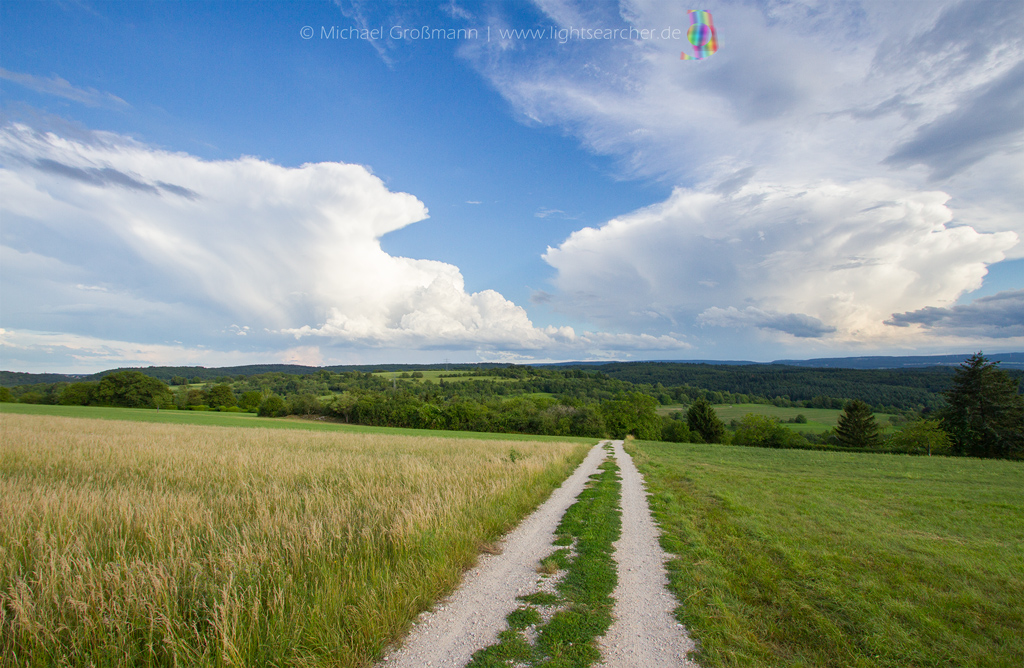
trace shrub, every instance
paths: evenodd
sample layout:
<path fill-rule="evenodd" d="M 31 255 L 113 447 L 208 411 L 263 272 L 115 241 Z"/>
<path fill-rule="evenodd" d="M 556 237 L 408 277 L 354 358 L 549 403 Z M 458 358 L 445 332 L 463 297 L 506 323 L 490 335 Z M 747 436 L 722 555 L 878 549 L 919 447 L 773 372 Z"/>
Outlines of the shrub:
<path fill-rule="evenodd" d="M 45 397 L 41 393 L 34 391 L 29 391 L 22 395 L 21 396 L 18 401 L 21 403 L 30 404 L 41 404 L 45 403 Z"/>
<path fill-rule="evenodd" d="M 311 394 L 306 393 L 293 396 L 287 401 L 287 414 L 296 415 L 314 415 L 323 413 L 319 398 Z"/>
<path fill-rule="evenodd" d="M 279 417 L 287 414 L 287 407 L 283 399 L 277 395 L 270 395 L 261 402 L 258 409 L 258 415 L 262 417 Z"/>
<path fill-rule="evenodd" d="M 669 418 L 663 418 L 662 423 L 661 441 L 684 443 L 693 442 L 693 434 L 690 430 L 686 422 L 682 420 Z"/>
<path fill-rule="evenodd" d="M 733 443 L 739 445 L 779 448 L 791 446 L 803 440 L 799 435 L 783 426 L 779 423 L 778 419 L 763 415 L 749 413 L 741 419 L 738 427 L 733 437 Z"/>
<path fill-rule="evenodd" d="M 89 405 L 95 400 L 98 383 L 94 382 L 76 382 L 68 385 L 60 393 L 58 401 L 59 405 Z"/>
<path fill-rule="evenodd" d="M 952 442 L 949 436 L 942 428 L 940 423 L 935 420 L 920 420 L 909 425 L 891 436 L 886 443 L 888 449 L 892 451 L 913 454 L 942 455 L 950 453 Z"/>
<path fill-rule="evenodd" d="M 238 403 L 239 407 L 243 410 L 251 412 L 256 412 L 263 398 L 261 393 L 257 391 L 247 391 L 242 396 Z"/>

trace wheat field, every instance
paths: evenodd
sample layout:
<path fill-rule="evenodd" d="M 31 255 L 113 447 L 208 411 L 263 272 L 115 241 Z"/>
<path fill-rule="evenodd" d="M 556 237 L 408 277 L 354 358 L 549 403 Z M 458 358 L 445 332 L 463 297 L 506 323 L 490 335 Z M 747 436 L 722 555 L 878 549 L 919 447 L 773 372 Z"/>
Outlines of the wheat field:
<path fill-rule="evenodd" d="M 457 439 L 155 424 L 3 414 L 0 425 L 0 661 L 10 666 L 365 666 L 434 599 L 452 588 L 483 546 L 503 533 L 547 496 L 585 455 L 587 444 Z"/>

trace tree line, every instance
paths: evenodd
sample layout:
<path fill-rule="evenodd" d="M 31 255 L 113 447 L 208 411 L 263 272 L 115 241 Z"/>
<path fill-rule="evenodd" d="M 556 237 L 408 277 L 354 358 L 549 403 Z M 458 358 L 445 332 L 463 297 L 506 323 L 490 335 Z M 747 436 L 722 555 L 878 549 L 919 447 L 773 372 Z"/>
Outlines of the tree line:
<path fill-rule="evenodd" d="M 942 399 L 933 408 L 909 413 L 909 424 L 886 440 L 874 420 L 872 406 L 864 400 L 817 396 L 796 405 L 844 409 L 836 429 L 820 435 L 800 433 L 767 416 L 748 414 L 729 429 L 718 417 L 711 403 L 769 403 L 794 405 L 790 399 L 679 385 L 639 383 L 615 376 L 620 369 L 609 368 L 507 366 L 451 371 L 432 382 L 418 370 L 384 375 L 357 371 L 333 372 L 327 369 L 300 375 L 276 371 L 256 375 L 214 376 L 212 382 L 177 374 L 170 376 L 172 386 L 139 370 L 118 370 L 91 380 L 0 388 L 0 400 L 71 405 L 88 405 L 255 412 L 263 416 L 318 415 L 353 424 L 410 428 L 622 438 L 629 433 L 641 439 L 687 442 L 730 443 L 740 445 L 946 454 L 1009 458 L 1024 457 L 1024 410 L 1017 377 L 1000 369 L 979 353 L 955 370 L 940 374 L 921 374 L 916 371 L 885 371 L 885 376 L 911 374 L 910 387 L 923 382 Z M 656 410 L 660 404 L 686 404 L 686 410 L 660 417 Z M 633 366 L 644 376 L 656 375 L 657 364 L 643 362 Z M 845 369 L 799 369 L 801 373 L 822 372 L 831 377 Z M 930 385 L 935 378 L 946 378 L 944 389 Z M 762 377 L 779 373 L 769 370 Z"/>

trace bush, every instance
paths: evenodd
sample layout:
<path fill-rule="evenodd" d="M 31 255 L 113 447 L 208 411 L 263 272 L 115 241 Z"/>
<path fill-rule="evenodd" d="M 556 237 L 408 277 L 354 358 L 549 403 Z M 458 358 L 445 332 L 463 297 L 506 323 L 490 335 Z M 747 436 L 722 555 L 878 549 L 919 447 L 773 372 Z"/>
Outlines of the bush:
<path fill-rule="evenodd" d="M 920 420 L 909 425 L 891 436 L 885 444 L 890 451 L 912 454 L 942 455 L 949 454 L 951 450 L 952 442 L 949 436 L 942 428 L 940 423 L 935 420 Z"/>
<path fill-rule="evenodd" d="M 247 391 L 242 396 L 238 403 L 239 407 L 243 410 L 251 412 L 256 412 L 263 398 L 262 394 L 257 391 Z"/>
<path fill-rule="evenodd" d="M 296 415 L 317 415 L 323 412 L 319 399 L 311 394 L 306 393 L 293 396 L 287 401 L 287 414 Z"/>
<path fill-rule="evenodd" d="M 59 405 L 89 405 L 95 400 L 98 383 L 94 382 L 78 382 L 69 384 L 60 393 L 58 401 Z"/>
<path fill-rule="evenodd" d="M 258 409 L 258 415 L 261 417 L 280 417 L 287 414 L 287 407 L 284 401 L 280 396 L 274 395 L 270 395 L 262 400 Z"/>
<path fill-rule="evenodd" d="M 693 442 L 694 435 L 690 430 L 686 422 L 682 420 L 669 418 L 666 417 L 662 419 L 662 426 L 661 441 L 681 443 L 688 443 Z"/>
<path fill-rule="evenodd" d="M 762 447 L 781 448 L 806 446 L 808 442 L 802 435 L 781 425 L 778 419 L 759 414 L 747 413 L 741 420 L 732 440 L 732 444 Z"/>
<path fill-rule="evenodd" d="M 30 391 L 22 395 L 18 400 L 20 403 L 31 404 L 42 404 L 46 403 L 44 395 L 35 391 Z"/>

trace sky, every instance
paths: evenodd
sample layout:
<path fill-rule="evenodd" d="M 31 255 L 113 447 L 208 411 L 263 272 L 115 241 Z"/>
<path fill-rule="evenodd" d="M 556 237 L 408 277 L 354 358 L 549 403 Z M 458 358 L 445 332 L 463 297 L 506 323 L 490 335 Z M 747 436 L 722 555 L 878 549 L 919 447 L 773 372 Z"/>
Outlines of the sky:
<path fill-rule="evenodd" d="M 6 1 L 0 4 L 0 368 L 14 371 L 84 373 L 124 366 L 485 362 L 535 363 L 573 360 L 752 360 L 1024 350 L 1024 8 L 1020 2 L 750 0 L 692 5 L 671 0 L 476 0 L 269 2 Z"/>

